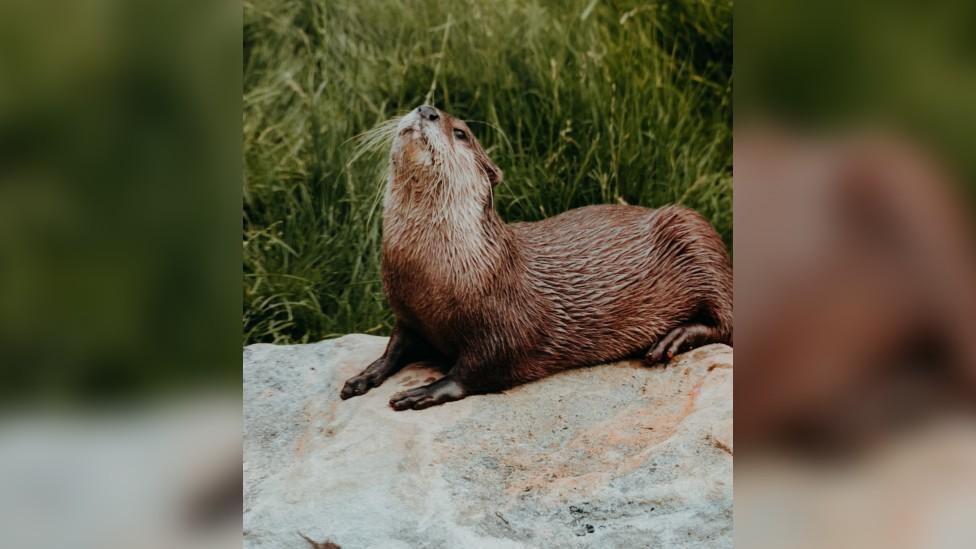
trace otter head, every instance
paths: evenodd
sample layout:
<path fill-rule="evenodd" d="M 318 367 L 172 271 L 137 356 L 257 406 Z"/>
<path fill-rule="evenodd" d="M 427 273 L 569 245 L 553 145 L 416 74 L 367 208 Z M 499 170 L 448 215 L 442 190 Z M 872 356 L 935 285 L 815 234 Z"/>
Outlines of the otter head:
<path fill-rule="evenodd" d="M 502 172 L 490 159 L 465 122 L 428 105 L 422 105 L 401 118 L 398 124 L 391 156 L 390 190 L 394 193 L 406 193 L 419 196 L 439 196 L 490 203 L 492 188 L 502 180 Z"/>
<path fill-rule="evenodd" d="M 502 245 L 502 239 L 496 237 L 498 227 L 503 225 L 493 210 L 493 187 L 502 180 L 502 172 L 489 158 L 464 121 L 424 104 L 397 121 L 390 159 L 390 169 L 384 204 L 384 265 L 402 265 L 411 258 L 411 272 L 427 269 L 426 276 L 446 288 L 478 290 L 485 282 L 476 272 L 492 272 L 496 248 Z M 431 257 L 442 257 L 444 261 L 431 261 Z"/>

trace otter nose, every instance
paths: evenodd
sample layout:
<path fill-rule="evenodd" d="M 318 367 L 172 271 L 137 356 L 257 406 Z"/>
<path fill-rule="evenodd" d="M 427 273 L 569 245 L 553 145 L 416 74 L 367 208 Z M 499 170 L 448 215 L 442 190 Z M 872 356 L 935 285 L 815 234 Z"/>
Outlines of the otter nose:
<path fill-rule="evenodd" d="M 439 117 L 438 111 L 434 108 L 428 105 L 422 105 L 417 109 L 420 116 L 424 119 L 431 121 L 436 121 Z"/>

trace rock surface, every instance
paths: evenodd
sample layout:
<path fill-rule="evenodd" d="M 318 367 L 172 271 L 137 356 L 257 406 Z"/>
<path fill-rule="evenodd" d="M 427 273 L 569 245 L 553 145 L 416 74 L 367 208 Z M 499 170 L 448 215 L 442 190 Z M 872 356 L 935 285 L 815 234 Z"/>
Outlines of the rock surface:
<path fill-rule="evenodd" d="M 441 374 L 412 365 L 366 395 L 343 401 L 337 397 L 344 381 L 382 354 L 387 338 L 352 334 L 314 344 L 293 346 L 251 345 L 244 349 L 244 546 L 254 548 L 312 548 L 302 535 L 317 542 L 331 541 L 344 549 L 485 548 L 585 548 L 732 547 L 732 349 L 715 344 L 680 355 L 667 367 L 646 367 L 634 361 L 570 371 L 499 394 L 481 395 L 421 411 L 394 412 L 387 404 L 392 393 L 419 385 Z"/>

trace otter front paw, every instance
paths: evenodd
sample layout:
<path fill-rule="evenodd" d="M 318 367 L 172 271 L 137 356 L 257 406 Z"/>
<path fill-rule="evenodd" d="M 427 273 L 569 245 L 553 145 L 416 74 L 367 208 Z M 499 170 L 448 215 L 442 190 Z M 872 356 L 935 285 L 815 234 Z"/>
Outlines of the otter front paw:
<path fill-rule="evenodd" d="M 390 401 L 390 406 L 395 410 L 400 411 L 410 409 L 418 410 L 452 401 L 463 399 L 468 394 L 462 385 L 448 375 L 443 378 L 428 385 L 412 389 L 395 394 Z"/>
<path fill-rule="evenodd" d="M 347 380 L 344 385 L 340 393 L 340 398 L 343 400 L 356 396 L 363 395 L 371 389 L 380 385 L 385 378 L 375 373 L 364 372 Z"/>

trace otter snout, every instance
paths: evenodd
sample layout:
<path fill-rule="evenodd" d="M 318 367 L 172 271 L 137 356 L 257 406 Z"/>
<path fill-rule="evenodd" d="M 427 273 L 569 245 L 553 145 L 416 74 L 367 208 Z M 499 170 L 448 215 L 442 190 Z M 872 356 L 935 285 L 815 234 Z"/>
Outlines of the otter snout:
<path fill-rule="evenodd" d="M 438 120 L 440 117 L 439 113 L 436 108 L 428 105 L 422 105 L 416 109 L 419 115 L 423 120 L 434 121 Z"/>

